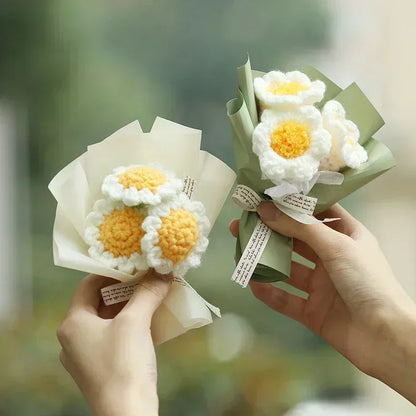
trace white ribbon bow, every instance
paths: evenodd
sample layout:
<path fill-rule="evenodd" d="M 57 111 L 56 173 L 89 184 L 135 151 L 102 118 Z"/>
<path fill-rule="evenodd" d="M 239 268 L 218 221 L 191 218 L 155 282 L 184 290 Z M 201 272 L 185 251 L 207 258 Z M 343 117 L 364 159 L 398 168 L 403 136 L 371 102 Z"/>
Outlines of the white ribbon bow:
<path fill-rule="evenodd" d="M 340 185 L 343 183 L 344 175 L 338 172 L 324 171 L 319 171 L 308 182 L 299 182 L 291 183 L 284 181 L 279 185 L 269 188 L 264 191 L 266 195 L 270 196 L 274 204 L 284 213 L 299 222 L 306 224 L 311 224 L 338 220 L 341 218 L 326 218 L 321 221 L 312 216 L 317 203 L 317 198 L 309 197 L 308 195 L 314 185 L 318 183 L 332 185 Z M 250 188 L 244 185 L 237 185 L 231 200 L 239 207 L 245 210 L 252 211 L 256 211 L 258 206 L 263 200 L 257 193 Z"/>

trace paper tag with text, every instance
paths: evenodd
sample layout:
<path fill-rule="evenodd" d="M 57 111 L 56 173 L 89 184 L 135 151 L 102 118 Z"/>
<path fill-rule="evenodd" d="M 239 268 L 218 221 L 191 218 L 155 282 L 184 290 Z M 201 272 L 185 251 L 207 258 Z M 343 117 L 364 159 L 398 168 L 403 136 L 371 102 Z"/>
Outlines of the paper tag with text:
<path fill-rule="evenodd" d="M 297 193 L 298 194 L 290 194 L 276 201 L 280 205 L 282 205 L 308 215 L 313 215 L 318 199 L 301 194 Z"/>
<path fill-rule="evenodd" d="M 263 200 L 258 194 L 249 187 L 244 185 L 237 185 L 231 198 L 232 202 L 241 209 L 249 211 L 256 211 L 258 206 Z"/>
<path fill-rule="evenodd" d="M 231 278 L 234 281 L 241 285 L 243 288 L 247 286 L 251 278 L 258 263 L 272 233 L 272 230 L 259 219 L 259 220 L 252 234 L 248 243 L 243 252 Z"/>
<path fill-rule="evenodd" d="M 188 176 L 187 175 L 184 179 L 184 186 L 182 192 L 183 192 L 187 195 L 190 200 L 191 198 L 195 188 L 196 180 Z"/>
<path fill-rule="evenodd" d="M 136 281 L 137 282 L 126 283 L 122 282 L 102 288 L 101 292 L 104 303 L 107 306 L 122 302 L 128 301 L 131 297 L 140 283 Z M 186 280 L 180 277 L 174 277 L 173 280 L 173 284 L 177 284 L 187 288 L 197 295 L 204 303 L 217 317 L 221 317 L 220 309 L 213 305 L 208 302 L 199 295 Z"/>
<path fill-rule="evenodd" d="M 108 306 L 125 301 L 128 301 L 133 294 L 136 289 L 138 285 L 138 282 L 131 283 L 127 283 L 119 282 L 121 283 L 114 284 L 101 289 L 102 299 L 103 297 L 104 304 Z"/>

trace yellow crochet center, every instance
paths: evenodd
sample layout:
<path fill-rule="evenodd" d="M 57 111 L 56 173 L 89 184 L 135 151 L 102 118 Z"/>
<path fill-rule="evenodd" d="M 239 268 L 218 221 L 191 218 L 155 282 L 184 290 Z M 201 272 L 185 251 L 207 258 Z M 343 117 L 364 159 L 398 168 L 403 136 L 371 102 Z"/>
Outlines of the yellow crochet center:
<path fill-rule="evenodd" d="M 305 153 L 308 148 L 310 147 L 311 139 L 310 129 L 308 125 L 292 121 L 285 121 L 276 128 L 271 135 L 271 146 L 274 151 L 281 156 L 287 159 L 298 157 Z"/>
<path fill-rule="evenodd" d="M 161 249 L 163 258 L 169 259 L 175 264 L 186 259 L 198 241 L 199 235 L 199 227 L 198 222 L 194 214 L 182 208 L 178 210 L 171 209 L 170 214 L 166 217 L 162 218 L 162 224 L 158 231 L 159 237 L 158 245 Z"/>
<path fill-rule="evenodd" d="M 296 82 L 285 82 L 283 83 L 275 83 L 270 86 L 269 89 L 270 92 L 275 95 L 298 95 L 299 92 L 309 89 L 306 86 L 300 83 Z"/>
<path fill-rule="evenodd" d="M 134 167 L 129 169 L 125 172 L 119 175 L 118 176 L 118 182 L 126 189 L 133 187 L 139 190 L 147 188 L 154 194 L 157 192 L 157 188 L 167 182 L 167 179 L 165 175 L 154 168 L 146 166 L 140 167 Z"/>
<path fill-rule="evenodd" d="M 100 236 L 99 240 L 104 244 L 105 250 L 111 252 L 116 257 L 124 256 L 129 257 L 133 253 L 142 254 L 140 242 L 145 233 L 142 228 L 142 224 L 145 218 L 144 216 L 139 214 L 138 211 L 131 207 L 127 207 L 122 210 L 115 210 L 110 214 L 104 216 L 104 221 L 99 227 Z"/>

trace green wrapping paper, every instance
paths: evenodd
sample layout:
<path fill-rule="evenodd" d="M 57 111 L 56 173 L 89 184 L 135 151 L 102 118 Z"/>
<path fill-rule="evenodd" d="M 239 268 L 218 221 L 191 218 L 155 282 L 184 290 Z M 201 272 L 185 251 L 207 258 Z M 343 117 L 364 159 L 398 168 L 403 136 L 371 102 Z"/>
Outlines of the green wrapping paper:
<path fill-rule="evenodd" d="M 321 80 L 326 84 L 326 90 L 323 100 L 314 106 L 321 108 L 328 100 L 335 99 L 343 105 L 348 119 L 353 121 L 360 130 L 360 138 L 359 143 L 364 146 L 368 155 L 368 161 L 362 164 L 357 169 L 345 168 L 341 172 L 345 177 L 342 185 L 332 185 L 316 184 L 308 195 L 319 199 L 314 214 L 318 214 L 377 177 L 390 169 L 395 165 L 395 161 L 389 149 L 383 144 L 371 137 L 385 124 L 383 120 L 371 103 L 355 83 L 343 90 L 324 75 L 313 67 L 308 67 L 302 71 L 312 80 Z M 259 122 L 259 118 L 253 84 L 253 79 L 264 74 L 263 72 L 252 70 L 249 59 L 247 63 L 237 69 L 238 79 L 238 88 L 237 97 L 227 102 L 227 113 L 231 124 L 237 177 L 237 183 L 251 188 L 265 199 L 270 199 L 264 196 L 264 190 L 275 185 L 269 180 L 263 180 L 258 157 L 252 152 L 252 136 L 255 128 Z M 273 282 L 283 280 L 290 276 L 292 253 L 292 239 L 273 232 L 252 276 L 252 280 L 264 282 Z M 240 221 L 239 233 L 236 244 L 236 262 L 238 262 L 260 218 L 256 212 L 243 211 Z"/>

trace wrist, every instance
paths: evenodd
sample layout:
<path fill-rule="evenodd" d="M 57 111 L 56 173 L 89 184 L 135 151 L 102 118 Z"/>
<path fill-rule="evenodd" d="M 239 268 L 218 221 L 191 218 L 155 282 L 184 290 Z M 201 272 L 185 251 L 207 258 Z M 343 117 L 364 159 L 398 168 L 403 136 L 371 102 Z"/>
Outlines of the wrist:
<path fill-rule="evenodd" d="M 98 416 L 131 416 L 142 415 L 157 416 L 159 403 L 155 385 L 144 384 L 131 382 L 127 383 L 113 382 L 108 382 L 105 386 L 90 405 L 94 414 Z"/>
<path fill-rule="evenodd" d="M 375 361 L 371 375 L 388 385 L 412 402 L 416 405 L 416 307 L 412 302 L 407 308 L 402 306 L 385 312 L 384 319 L 377 337 L 377 349 L 374 357 Z"/>

